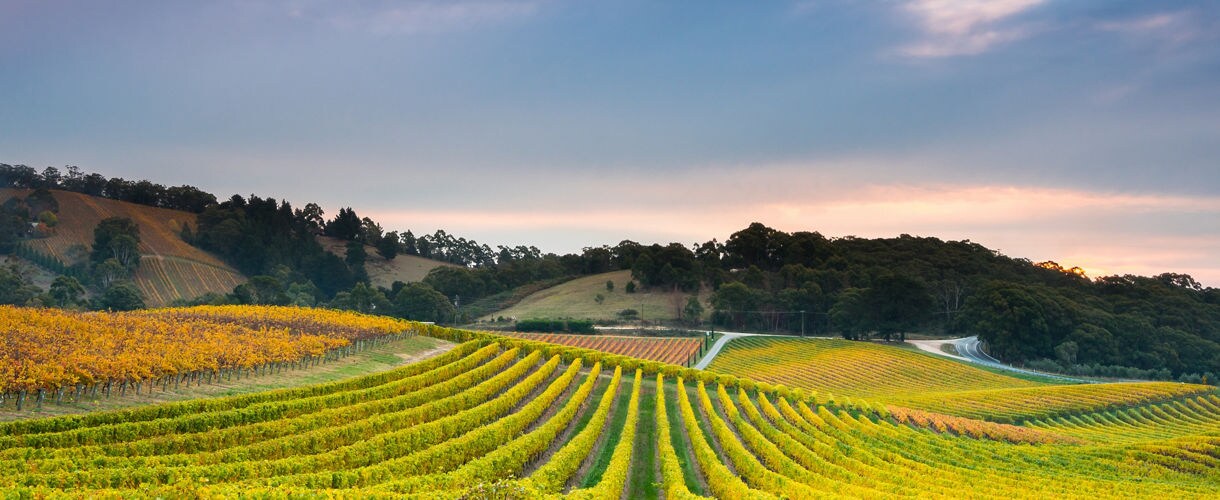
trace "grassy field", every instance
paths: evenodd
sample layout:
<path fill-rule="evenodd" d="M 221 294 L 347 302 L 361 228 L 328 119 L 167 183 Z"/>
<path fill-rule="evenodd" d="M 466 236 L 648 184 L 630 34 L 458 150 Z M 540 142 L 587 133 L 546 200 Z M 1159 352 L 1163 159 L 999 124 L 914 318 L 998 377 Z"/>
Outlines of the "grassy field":
<path fill-rule="evenodd" d="M 462 342 L 443 354 L 389 371 L 317 385 L 66 417 L 0 423 L 0 486 L 10 496 L 218 497 L 313 496 L 352 498 L 419 496 L 430 498 L 539 498 L 565 494 L 578 498 L 691 498 L 692 493 L 719 498 L 1156 498 L 1216 498 L 1220 493 L 1220 398 L 1212 387 L 1178 385 L 1160 387 L 1053 386 L 986 378 L 974 392 L 1021 393 L 1016 405 L 1055 411 L 1021 426 L 895 407 L 900 391 L 873 391 L 874 401 L 824 398 L 752 380 L 770 374 L 764 364 L 734 376 L 572 350 L 566 347 L 420 324 L 420 334 Z M 815 346 L 836 354 L 815 357 L 802 368 L 842 374 L 837 378 L 821 378 L 809 388 L 821 391 L 821 380 L 857 379 L 856 386 L 882 383 L 885 376 L 963 388 L 971 384 L 958 364 L 929 363 L 910 350 L 859 348 L 866 360 L 889 365 L 880 374 L 842 346 Z M 1063 406 L 1028 395 L 1053 393 L 1062 387 L 1089 393 Z M 784 347 L 808 354 L 810 345 L 805 343 L 768 345 L 765 357 L 778 357 Z M 960 399 L 986 413 L 991 403 Z M 906 394 L 915 395 L 924 389 L 908 386 Z M 801 371 L 793 361 L 783 373 Z"/>
<path fill-rule="evenodd" d="M 144 295 L 145 302 L 150 306 L 163 306 L 178 298 L 190 299 L 207 292 L 227 293 L 246 279 L 243 275 L 213 255 L 183 241 L 180 236 L 183 226 L 196 226 L 196 215 L 191 213 L 152 207 L 63 191 L 51 191 L 59 204 L 58 225 L 50 237 L 31 240 L 25 243 L 32 250 L 57 259 L 67 265 L 87 260 L 94 237 L 93 231 L 99 221 L 108 217 L 129 217 L 139 225 L 141 241 L 139 248 L 142 255 L 141 264 L 134 274 L 134 282 Z M 0 189 L 0 203 L 14 195 L 25 196 L 26 190 Z"/>
<path fill-rule="evenodd" d="M 630 271 L 624 270 L 583 277 L 576 279 L 533 293 L 508 309 L 485 315 L 481 320 L 492 320 L 500 316 L 517 319 L 570 317 L 579 319 L 610 320 L 618 319 L 618 312 L 627 309 L 634 309 L 640 312 L 641 319 L 648 321 L 676 321 L 690 294 L 655 290 L 629 294 L 625 292 L 626 285 L 631 279 Z M 707 311 L 711 309 L 707 303 L 708 293 L 704 292 L 699 295 Z M 613 292 L 606 289 L 606 281 L 614 282 Z M 599 294 L 604 297 L 600 304 L 595 299 Z"/>
<path fill-rule="evenodd" d="M 411 255 L 399 254 L 392 260 L 387 260 L 377 253 L 374 247 L 366 245 L 367 260 L 365 266 L 373 285 L 388 288 L 396 281 L 401 281 L 405 283 L 422 281 L 432 269 L 442 266 L 455 266 L 453 264 Z M 340 257 L 344 257 L 346 253 L 346 242 L 335 238 L 319 236 L 318 241 L 326 250 Z"/>

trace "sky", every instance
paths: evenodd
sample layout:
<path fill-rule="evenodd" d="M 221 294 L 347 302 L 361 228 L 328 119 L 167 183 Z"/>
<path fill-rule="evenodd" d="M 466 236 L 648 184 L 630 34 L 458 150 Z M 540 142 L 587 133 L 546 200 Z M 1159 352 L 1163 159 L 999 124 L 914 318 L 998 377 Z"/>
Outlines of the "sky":
<path fill-rule="evenodd" d="M 438 229 L 493 245 L 527 244 L 558 254 L 630 239 L 645 243 L 722 241 L 755 220 L 784 231 L 818 231 L 827 236 L 891 237 L 906 234 L 976 242 L 1011 256 L 1083 267 L 1090 275 L 1188 273 L 1207 285 L 1220 286 L 1220 2 L 1079 0 L 707 1 L 508 0 L 348 1 L 315 0 L 90 2 L 0 0 L 0 162 L 41 167 L 74 165 L 111 176 L 197 186 L 225 198 L 236 192 L 319 204 L 332 216 L 345 205 L 391 229 L 428 233 Z"/>

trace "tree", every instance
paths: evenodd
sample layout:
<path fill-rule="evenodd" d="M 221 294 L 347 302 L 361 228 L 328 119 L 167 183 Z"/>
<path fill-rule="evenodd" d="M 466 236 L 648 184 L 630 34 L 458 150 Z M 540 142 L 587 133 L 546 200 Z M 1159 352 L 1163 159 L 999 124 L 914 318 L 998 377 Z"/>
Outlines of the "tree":
<path fill-rule="evenodd" d="M 59 213 L 59 204 L 50 191 L 44 188 L 39 188 L 30 193 L 25 199 L 26 204 L 29 208 L 31 213 L 39 213 L 45 211 L 55 213 Z"/>
<path fill-rule="evenodd" d="M 1052 346 L 1056 344 L 1053 337 L 1051 314 L 1047 309 L 1047 303 L 1039 300 L 1037 292 L 1025 286 L 1007 283 L 995 282 L 988 285 L 984 290 L 968 299 L 963 314 L 963 320 L 970 330 L 978 332 L 979 338 L 985 342 L 991 355 L 1001 359 L 1020 360 L 1039 358 L 1052 351 Z"/>
<path fill-rule="evenodd" d="M 332 297 L 339 292 L 351 288 L 357 282 L 351 271 L 339 257 L 329 252 L 323 252 L 308 259 L 301 268 L 308 279 L 317 286 L 325 297 Z"/>
<path fill-rule="evenodd" d="M 463 301 L 470 302 L 486 295 L 486 285 L 481 279 L 478 271 L 462 267 L 448 266 L 440 266 L 431 270 L 423 281 L 433 289 L 445 296 L 450 298 L 460 296 Z"/>
<path fill-rule="evenodd" d="M 50 286 L 48 293 L 52 299 L 55 306 L 63 308 L 76 305 L 84 294 L 85 290 L 81 283 L 75 278 L 70 276 L 62 275 L 55 278 Z"/>
<path fill-rule="evenodd" d="M 440 322 L 447 321 L 454 317 L 456 312 L 454 307 L 444 295 L 424 283 L 415 282 L 406 284 L 395 296 L 393 302 L 393 308 L 395 315 L 408 319 L 419 321 Z"/>
<path fill-rule="evenodd" d="M 368 314 L 387 314 L 391 312 L 391 306 L 389 302 L 381 291 L 360 281 L 349 291 L 337 294 L 331 305 L 336 308 L 351 310 Z"/>
<path fill-rule="evenodd" d="M 877 279 L 865 294 L 864 298 L 873 328 L 889 342 L 894 334 L 900 335 L 900 341 L 905 341 L 905 333 L 916 328 L 925 322 L 933 306 L 933 301 L 925 286 L 919 281 L 904 275 L 889 275 Z"/>
<path fill-rule="evenodd" d="M 420 255 L 416 245 L 416 238 L 409 229 L 406 233 L 401 236 L 404 252 L 409 255 Z"/>
<path fill-rule="evenodd" d="M 613 292 L 615 287 L 613 280 L 607 280 L 605 284 L 605 289 L 606 287 L 607 292 Z"/>
<path fill-rule="evenodd" d="M 363 226 L 361 218 L 356 214 L 352 208 L 347 207 L 341 209 L 333 220 L 326 223 L 324 229 L 326 235 L 340 239 L 349 241 L 357 239 L 362 233 Z"/>
<path fill-rule="evenodd" d="M 98 304 L 99 308 L 112 311 L 126 311 L 144 308 L 145 304 L 142 298 L 142 294 L 137 287 L 129 282 L 118 282 L 107 288 L 99 299 Z"/>
<path fill-rule="evenodd" d="M 307 228 L 313 232 L 321 232 L 326 223 L 323 209 L 315 203 L 309 203 L 294 213 L 295 217 Z"/>
<path fill-rule="evenodd" d="M 777 269 L 783 256 L 783 250 L 789 235 L 766 226 L 757 222 L 753 222 L 745 229 L 732 234 L 724 245 L 724 251 L 731 266 L 740 267 L 757 266 L 764 269 Z"/>
<path fill-rule="evenodd" d="M 110 239 L 107 246 L 113 258 L 126 268 L 133 271 L 137 268 L 140 261 L 140 255 L 138 247 L 139 243 L 137 239 L 127 234 L 120 234 Z"/>
<path fill-rule="evenodd" d="M 93 267 L 92 273 L 95 286 L 99 289 L 104 290 L 110 287 L 113 283 L 130 277 L 130 271 L 117 260 L 113 258 L 109 258 Z"/>
<path fill-rule="evenodd" d="M 91 256 L 91 262 L 98 263 L 110 258 L 116 258 L 115 252 L 116 248 L 124 254 L 135 253 L 135 258 L 129 255 L 126 262 L 120 261 L 124 265 L 133 261 L 138 265 L 138 250 L 133 250 L 129 244 L 133 241 L 137 246 L 140 240 L 139 227 L 132 219 L 123 217 L 110 217 L 100 221 L 94 230 L 94 241 Z M 132 240 L 121 243 L 116 247 L 111 246 L 112 240 L 121 236 L 127 236 Z"/>
<path fill-rule="evenodd" d="M 379 255 L 380 255 L 387 260 L 393 260 L 398 254 L 400 245 L 398 232 L 390 232 L 376 242 L 375 247 Z"/>
<path fill-rule="evenodd" d="M 27 283 L 16 266 L 11 265 L 6 268 L 0 266 L 0 304 L 19 305 L 24 305 L 39 295 L 42 291 L 37 286 Z"/>
<path fill-rule="evenodd" d="M 367 253 L 365 249 L 364 244 L 357 241 L 349 241 L 345 247 L 345 263 L 353 268 L 362 266 L 366 263 L 367 257 Z"/>
<path fill-rule="evenodd" d="M 1059 344 L 1054 349 L 1056 356 L 1060 362 L 1065 368 L 1069 368 L 1077 362 L 1077 354 L 1079 350 L 1079 346 L 1074 342 L 1069 340 Z"/>
<path fill-rule="evenodd" d="M 367 244 L 376 245 L 383 237 L 383 230 L 381 226 L 371 219 L 367 217 L 361 219 L 360 233 L 357 238 Z"/>
<path fill-rule="evenodd" d="M 687 321 L 692 325 L 697 325 L 701 323 L 702 314 L 704 313 L 704 307 L 698 298 L 698 296 L 690 296 L 683 310 L 683 314 Z"/>
<path fill-rule="evenodd" d="M 858 288 L 849 288 L 840 293 L 836 301 L 828 312 L 832 328 L 838 331 L 846 340 L 868 340 L 869 322 L 867 318 L 867 306 L 864 298 L 866 291 Z"/>
<path fill-rule="evenodd" d="M 636 285 L 634 281 L 629 281 L 625 286 L 625 293 L 630 294 L 634 294 L 636 291 Z"/>
<path fill-rule="evenodd" d="M 260 305 L 286 305 L 290 303 L 290 299 L 281 281 L 273 276 L 262 275 L 252 277 L 249 282 L 234 287 L 233 295 L 243 304 Z"/>
<path fill-rule="evenodd" d="M 44 210 L 39 214 L 38 218 L 39 222 L 43 224 L 49 228 L 53 228 L 57 226 L 59 221 L 57 216 L 52 212 L 48 210 Z"/>
<path fill-rule="evenodd" d="M 605 296 L 603 294 L 599 293 L 595 295 L 594 299 L 595 303 L 599 305 L 603 304 L 605 300 Z"/>
<path fill-rule="evenodd" d="M 722 315 L 738 327 L 745 326 L 745 312 L 757 310 L 761 298 L 760 294 L 743 283 L 734 281 L 723 285 L 711 296 L 711 302 L 717 314 Z"/>
<path fill-rule="evenodd" d="M 652 276 L 657 272 L 656 265 L 649 253 L 643 253 L 634 261 L 631 276 L 646 288 L 652 285 Z"/>

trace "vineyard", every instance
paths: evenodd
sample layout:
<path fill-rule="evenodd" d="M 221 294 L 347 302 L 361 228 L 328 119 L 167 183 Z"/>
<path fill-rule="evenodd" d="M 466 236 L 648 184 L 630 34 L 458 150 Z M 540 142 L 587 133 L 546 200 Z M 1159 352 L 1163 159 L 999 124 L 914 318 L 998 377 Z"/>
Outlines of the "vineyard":
<path fill-rule="evenodd" d="M 354 343 L 376 342 L 390 336 L 412 332 L 411 326 L 403 321 L 327 310 L 291 308 L 234 306 L 149 310 L 126 313 L 85 313 L 0 306 L 0 403 L 11 401 L 19 410 L 32 395 L 38 404 L 50 395 L 55 401 L 76 400 L 101 393 L 136 391 L 210 381 L 319 362 L 322 357 Z"/>
<path fill-rule="evenodd" d="M 813 339 L 746 337 L 730 341 L 707 369 L 713 371 L 749 377 L 758 380 L 842 396 L 874 398 L 903 397 L 910 394 L 922 395 L 971 390 L 1038 387 L 1044 384 L 993 373 L 970 366 L 917 352 L 877 344 L 836 339 Z"/>
<path fill-rule="evenodd" d="M 563 345 L 590 349 L 642 359 L 686 366 L 694 362 L 702 350 L 704 342 L 703 337 L 640 337 L 597 335 L 549 334 L 519 333 L 508 333 L 509 336 Z"/>
<path fill-rule="evenodd" d="M 546 342 L 351 315 L 337 320 L 334 312 L 277 308 L 193 308 L 150 311 L 141 320 L 188 324 L 195 321 L 257 329 L 293 328 L 304 332 L 338 324 L 329 333 L 340 340 L 390 333 L 407 324 L 414 333 L 460 343 L 446 354 L 393 370 L 320 385 L 74 416 L 0 423 L 0 483 L 10 496 L 214 497 L 315 495 L 360 498 L 541 498 L 564 495 L 576 498 L 891 498 L 895 497 L 1062 498 L 1216 498 L 1220 490 L 1220 395 L 1202 386 L 1181 385 L 1181 391 L 1146 388 L 1123 400 L 1119 390 L 1089 393 L 1095 404 L 1014 425 L 908 408 L 879 393 L 836 397 L 736 376 Z M 1034 385 L 994 391 L 1053 391 L 1059 387 Z M 857 365 L 838 365 L 848 378 Z M 909 366 L 911 378 L 927 366 Z"/>
<path fill-rule="evenodd" d="M 196 214 L 159 208 L 57 190 L 52 192 L 59 205 L 58 224 L 49 236 L 23 242 L 23 252 L 37 254 L 39 260 L 53 261 L 66 266 L 86 260 L 94 239 L 93 230 L 101 220 L 110 217 L 127 217 L 139 224 L 141 263 L 133 277 L 136 285 L 144 295 L 145 302 L 151 306 L 163 306 L 178 298 L 190 299 L 207 292 L 227 293 L 246 280 L 244 276 L 214 256 L 183 241 L 180 236 L 183 226 L 194 227 Z M 12 195 L 24 196 L 23 190 L 3 189 L 0 193 L 0 202 Z"/>

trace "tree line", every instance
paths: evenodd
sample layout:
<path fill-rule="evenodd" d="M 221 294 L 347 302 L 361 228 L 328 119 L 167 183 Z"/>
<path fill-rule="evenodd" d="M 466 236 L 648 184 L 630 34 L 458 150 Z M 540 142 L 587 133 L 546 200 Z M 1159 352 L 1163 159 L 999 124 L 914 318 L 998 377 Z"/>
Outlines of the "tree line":
<path fill-rule="evenodd" d="M 618 270 L 631 270 L 634 288 L 690 293 L 712 290 L 709 322 L 720 328 L 840 336 L 850 339 L 904 339 L 908 332 L 980 335 L 992 354 L 1004 360 L 1085 374 L 1133 374 L 1180 378 L 1220 372 L 1220 292 L 1184 275 L 1086 277 L 1081 269 L 1009 257 L 970 241 L 951 241 L 907 235 L 891 238 L 826 237 L 813 231 L 783 232 L 755 222 L 721 242 L 644 244 L 628 240 L 562 255 L 545 253 L 532 246 L 494 247 L 442 231 L 418 236 L 411 231 L 385 231 L 380 224 L 346 206 L 329 219 L 315 202 L 296 208 L 282 199 L 234 196 L 224 201 L 189 186 L 166 188 L 152 182 L 109 179 L 68 166 L 67 171 L 0 165 L 0 186 L 37 190 L 64 189 L 199 213 L 197 229 L 183 228 L 183 239 L 218 255 L 252 279 L 225 296 L 203 296 L 194 302 L 320 305 L 441 322 L 463 321 L 461 306 L 529 285 Z M 386 260 L 410 254 L 457 264 L 435 268 L 421 283 L 396 283 L 389 288 L 371 286 L 365 266 L 369 246 Z M 4 251 L 6 227 L 14 234 L 28 231 L 31 206 L 48 204 L 40 193 L 24 208 L 15 205 L 0 212 L 0 251 Z M 317 240 L 319 234 L 345 241 L 344 256 L 327 252 Z M 122 238 L 116 249 L 103 242 L 110 255 L 93 266 L 115 259 L 122 266 Z"/>

